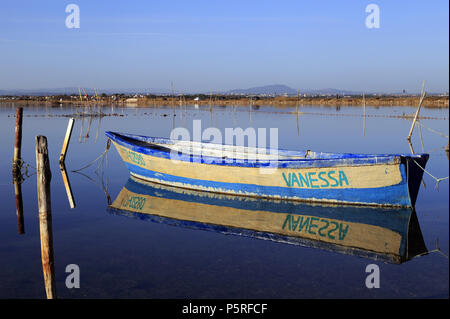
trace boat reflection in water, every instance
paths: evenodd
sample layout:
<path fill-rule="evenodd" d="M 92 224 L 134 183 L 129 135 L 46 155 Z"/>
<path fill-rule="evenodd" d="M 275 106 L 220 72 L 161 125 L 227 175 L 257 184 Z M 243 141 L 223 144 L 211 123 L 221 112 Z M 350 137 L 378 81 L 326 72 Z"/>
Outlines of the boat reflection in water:
<path fill-rule="evenodd" d="M 250 237 L 317 248 L 399 264 L 427 251 L 419 225 L 415 211 L 410 209 L 379 208 L 352 206 L 327 206 L 288 201 L 233 196 L 185 189 L 156 184 L 130 177 L 126 184 L 108 210 L 110 213 L 182 227 Z"/>

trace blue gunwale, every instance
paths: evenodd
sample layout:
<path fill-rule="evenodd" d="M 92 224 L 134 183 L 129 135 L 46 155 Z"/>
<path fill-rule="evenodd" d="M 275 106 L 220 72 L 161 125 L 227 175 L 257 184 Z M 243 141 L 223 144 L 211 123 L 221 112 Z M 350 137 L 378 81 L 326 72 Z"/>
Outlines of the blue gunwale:
<path fill-rule="evenodd" d="M 125 163 L 131 174 L 144 180 L 186 188 L 204 190 L 214 189 L 214 191 L 219 193 L 270 198 L 277 198 L 301 201 L 383 206 L 414 207 L 423 173 L 416 163 L 424 167 L 429 157 L 429 154 L 376 154 L 326 153 L 313 153 L 315 157 L 268 160 L 247 160 L 239 159 L 232 161 L 221 158 L 201 155 L 191 155 L 177 156 L 176 160 L 212 165 L 239 167 L 313 168 L 334 167 L 364 166 L 382 164 L 398 165 L 401 173 L 401 180 L 398 184 L 384 187 L 379 187 L 335 189 L 309 189 L 269 186 L 241 183 L 231 183 L 189 178 L 153 171 L 125 161 Z M 106 135 L 113 141 L 125 148 L 135 152 L 161 158 L 170 159 L 172 155 L 170 146 L 177 142 L 170 139 L 112 132 L 108 131 Z M 283 150 L 277 150 L 281 156 L 304 156 L 307 152 Z M 266 149 L 268 153 L 271 149 Z"/>
<path fill-rule="evenodd" d="M 390 164 L 399 163 L 402 157 L 421 158 L 429 154 L 422 154 L 415 155 L 405 154 L 363 154 L 341 153 L 323 153 L 317 153 L 319 158 L 278 159 L 276 160 L 255 160 L 241 159 L 233 161 L 220 158 L 202 155 L 181 155 L 177 156 L 177 160 L 200 163 L 211 165 L 216 165 L 246 167 L 272 167 L 275 165 L 279 168 L 295 168 L 318 167 L 351 166 L 361 165 Z M 157 137 L 152 137 L 107 131 L 105 134 L 113 141 L 135 152 L 157 157 L 171 159 L 170 149 L 156 146 L 151 148 L 152 143 L 172 145 L 175 141 L 169 139 Z M 302 151 L 294 151 L 279 149 L 278 154 L 282 156 L 305 156 L 306 152 Z M 266 148 L 268 154 L 273 150 Z M 143 143 L 151 143 L 146 145 Z"/>

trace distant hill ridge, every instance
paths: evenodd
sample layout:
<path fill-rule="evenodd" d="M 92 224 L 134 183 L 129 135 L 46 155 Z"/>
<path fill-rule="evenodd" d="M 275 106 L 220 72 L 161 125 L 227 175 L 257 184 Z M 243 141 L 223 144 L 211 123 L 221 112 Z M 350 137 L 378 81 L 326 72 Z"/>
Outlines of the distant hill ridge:
<path fill-rule="evenodd" d="M 270 85 L 254 87 L 244 89 L 240 88 L 224 91 L 214 91 L 211 93 L 218 94 L 251 95 L 288 95 L 293 96 L 297 95 L 297 90 L 286 85 L 278 84 Z M 57 95 L 71 95 L 80 93 L 78 87 L 66 87 L 64 88 L 34 89 L 18 89 L 0 90 L 0 95 L 29 95 L 34 96 Z M 171 94 L 171 89 L 139 88 L 132 88 L 102 89 L 97 88 L 97 94 L 149 94 L 164 95 Z M 315 95 L 361 95 L 363 91 L 352 91 L 332 88 L 318 89 L 305 89 L 299 88 L 300 94 Z M 94 88 L 80 88 L 83 95 L 85 91 L 89 95 L 94 95 L 95 93 Z M 197 91 L 185 91 L 184 94 L 192 95 L 197 94 L 205 94 L 210 95 L 210 91 L 201 92 Z M 398 93 L 389 93 L 365 92 L 368 94 L 400 94 Z"/>
<path fill-rule="evenodd" d="M 285 85 L 275 84 L 277 85 L 271 85 L 256 87 L 245 89 L 238 89 L 230 90 L 223 93 L 228 94 L 258 94 L 277 95 L 281 95 L 285 94 L 290 95 L 297 95 L 298 91 L 297 90 Z M 362 92 L 344 90 L 329 88 L 325 89 L 320 89 L 316 90 L 306 89 L 299 89 L 300 94 L 310 94 L 323 95 L 333 95 L 337 94 L 342 95 L 355 95 L 362 94 Z"/>

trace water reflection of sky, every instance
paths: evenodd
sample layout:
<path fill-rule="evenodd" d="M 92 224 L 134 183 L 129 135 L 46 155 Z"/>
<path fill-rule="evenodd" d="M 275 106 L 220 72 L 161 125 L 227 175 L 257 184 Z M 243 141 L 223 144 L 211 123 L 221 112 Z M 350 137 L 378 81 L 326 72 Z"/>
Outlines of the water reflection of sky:
<path fill-rule="evenodd" d="M 77 207 L 70 209 L 57 162 L 68 120 L 57 115 L 74 113 L 77 109 L 44 108 L 24 108 L 22 158 L 35 167 L 35 135 L 47 135 L 52 172 L 52 204 L 57 291 L 59 297 L 150 297 L 154 298 L 221 297 L 242 298 L 343 297 L 448 297 L 448 260 L 436 252 L 399 265 L 394 265 L 316 249 L 287 245 L 237 236 L 228 236 L 113 216 L 106 213 L 107 202 L 102 188 L 84 176 L 70 172 L 87 164 L 103 152 L 106 144 L 105 131 L 110 130 L 146 135 L 168 137 L 172 127 L 183 126 L 192 132 L 192 120 L 201 118 L 203 129 L 213 125 L 223 132 L 228 127 L 278 128 L 279 148 L 340 152 L 369 153 L 410 153 L 406 138 L 411 124 L 409 120 L 380 116 L 414 113 L 415 108 L 367 108 L 367 117 L 364 137 L 362 112 L 360 108 L 301 107 L 297 122 L 296 115 L 285 113 L 296 108 L 278 109 L 262 107 L 249 113 L 249 108 L 218 107 L 209 112 L 205 106 L 184 111 L 177 106 L 164 108 L 102 108 L 103 113 L 115 113 L 119 115 L 92 119 L 76 120 L 66 162 Z M 16 109 L 4 106 L 0 111 L 1 142 L 4 147 L 0 164 L 2 211 L 0 215 L 0 297 L 44 297 L 36 197 L 36 180 L 34 175 L 23 183 L 25 235 L 17 235 L 14 193 L 10 174 Z M 427 248 L 433 250 L 437 238 L 442 251 L 448 254 L 448 180 L 441 182 L 436 192 L 434 179 L 426 175 L 417 202 L 417 215 Z M 436 177 L 448 176 L 448 159 L 443 149 L 448 140 L 422 127 L 424 150 L 432 152 L 427 168 Z M 108 164 L 104 171 L 110 196 L 115 198 L 128 179 L 128 172 L 115 150 L 108 151 Z M 422 109 L 423 116 L 446 118 L 439 120 L 424 119 L 421 124 L 448 135 L 448 110 Z M 370 263 L 379 264 L 381 272 L 381 288 L 369 290 L 364 286 L 365 266 Z M 81 272 L 81 288 L 70 290 L 65 287 L 65 266 L 72 263 L 79 264 Z M 419 130 L 416 126 L 412 142 L 415 152 L 422 152 Z M 82 171 L 98 182 L 94 166 Z M 85 134 L 90 125 L 89 138 Z"/>

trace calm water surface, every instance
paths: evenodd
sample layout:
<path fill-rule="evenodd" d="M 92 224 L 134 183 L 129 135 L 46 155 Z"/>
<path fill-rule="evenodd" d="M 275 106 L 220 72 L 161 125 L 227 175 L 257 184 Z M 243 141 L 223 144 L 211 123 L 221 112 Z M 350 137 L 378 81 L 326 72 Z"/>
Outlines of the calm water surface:
<path fill-rule="evenodd" d="M 104 132 L 108 130 L 168 138 L 173 127 L 183 126 L 192 132 L 193 119 L 201 119 L 202 128 L 217 127 L 223 134 L 228 127 L 278 128 L 279 148 L 354 153 L 411 153 L 406 138 L 412 121 L 391 116 L 414 113 L 415 107 L 367 108 L 365 135 L 361 108 L 301 107 L 299 116 L 287 113 L 295 110 L 266 107 L 253 108 L 250 113 L 249 107 L 213 107 L 211 113 L 208 106 L 193 107 L 123 108 L 103 107 L 101 111 L 115 116 L 76 119 L 66 163 L 76 205 L 74 209 L 70 208 L 58 165 L 58 159 L 69 116 L 78 110 L 74 108 L 33 106 L 24 108 L 22 156 L 26 163 L 35 167 L 35 135 L 45 135 L 48 139 L 52 173 L 51 191 L 57 295 L 61 298 L 439 298 L 449 298 L 449 258 L 435 251 L 398 265 L 333 251 L 185 227 L 113 214 L 108 209 L 108 194 L 113 201 L 127 182 L 130 175 L 115 149 L 111 148 L 102 167 L 98 169 L 97 163 L 77 173 L 71 171 L 83 167 L 98 157 L 105 149 L 106 139 Z M 36 176 L 32 167 L 22 185 L 25 234 L 18 234 L 14 190 L 11 173 L 11 163 L 14 141 L 15 105 L 0 107 L 1 156 L 0 165 L 0 197 L 2 204 L 0 219 L 0 298 L 45 298 L 40 250 L 39 226 L 36 192 Z M 436 180 L 425 174 L 416 205 L 418 223 L 427 249 L 433 251 L 437 246 L 448 256 L 449 230 L 449 197 L 448 180 L 442 181 L 436 190 Z M 421 133 L 416 126 L 412 142 L 414 152 L 430 152 L 427 170 L 436 177 L 448 177 L 449 161 L 444 149 L 449 140 L 423 127 Z M 422 119 L 421 124 L 448 136 L 448 110 L 423 109 L 421 114 L 434 119 Z M 70 264 L 79 265 L 81 274 L 80 289 L 66 289 L 66 266 Z M 380 270 L 380 289 L 368 289 L 365 285 L 368 264 L 377 264 Z"/>

